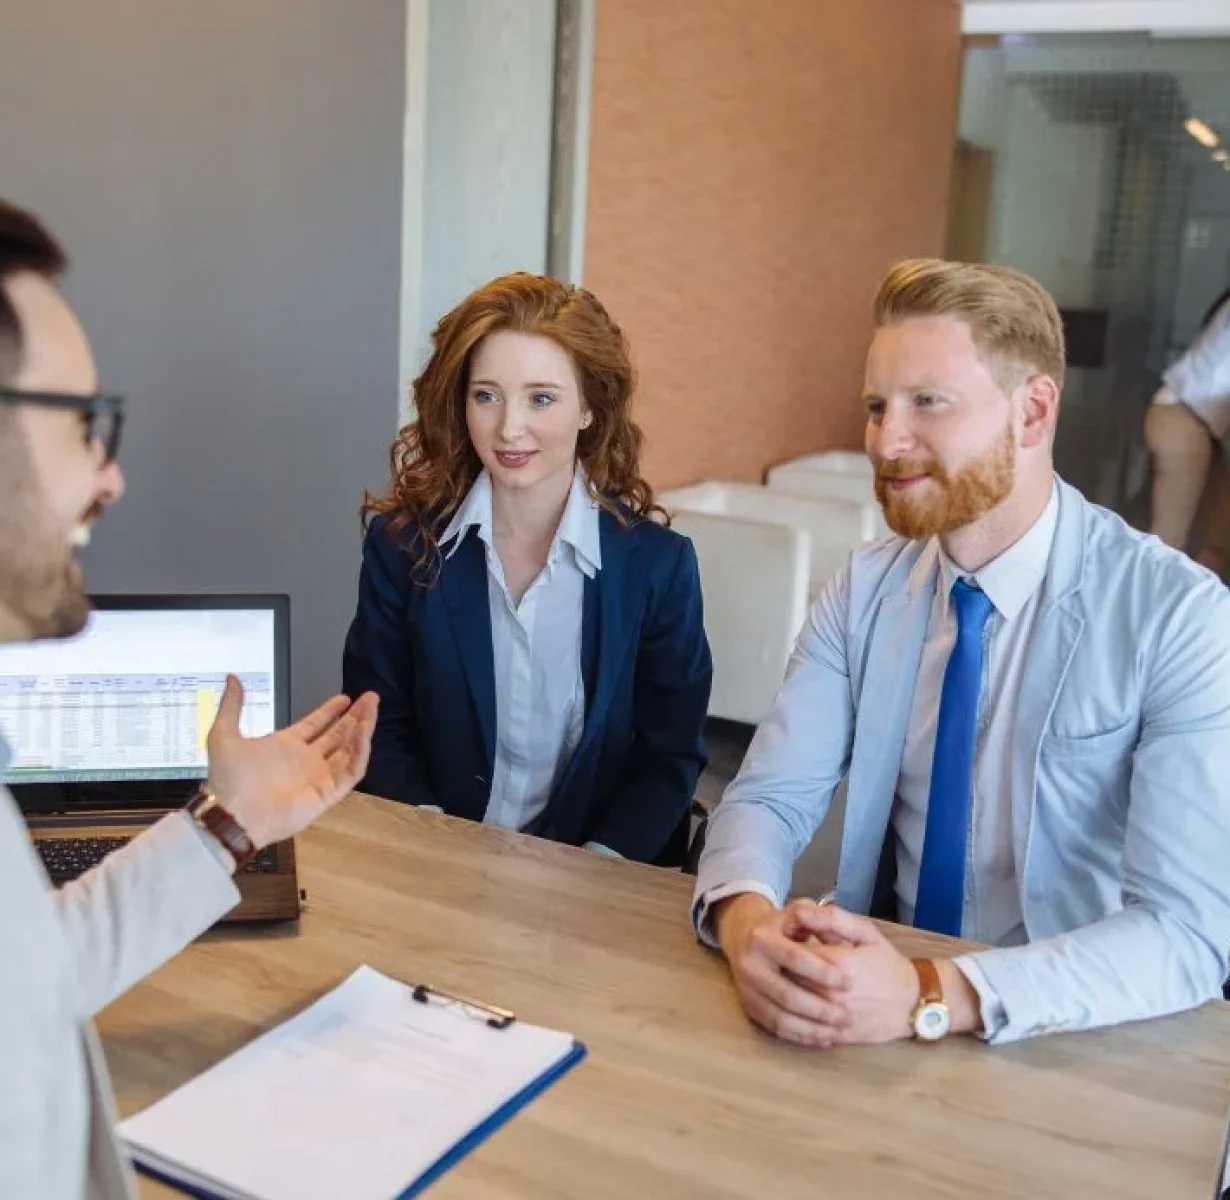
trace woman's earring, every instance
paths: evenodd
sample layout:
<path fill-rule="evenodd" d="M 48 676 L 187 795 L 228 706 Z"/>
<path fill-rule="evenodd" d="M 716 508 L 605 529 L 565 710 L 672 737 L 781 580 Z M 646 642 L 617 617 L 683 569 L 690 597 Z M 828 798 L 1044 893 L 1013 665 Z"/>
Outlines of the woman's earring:
<path fill-rule="evenodd" d="M 583 430 L 588 429 L 592 423 L 592 413 L 587 412 L 583 415 L 580 427 Z"/>

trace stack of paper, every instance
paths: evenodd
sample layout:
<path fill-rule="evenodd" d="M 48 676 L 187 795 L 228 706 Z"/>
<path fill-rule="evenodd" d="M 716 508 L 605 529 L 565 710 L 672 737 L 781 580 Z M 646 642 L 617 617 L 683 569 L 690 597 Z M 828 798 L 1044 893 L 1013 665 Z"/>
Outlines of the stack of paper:
<path fill-rule="evenodd" d="M 521 1107 L 584 1057 L 584 1048 L 569 1035 L 516 1022 L 496 1029 L 463 1005 L 416 1001 L 412 988 L 363 966 L 344 983 L 296 1017 L 268 1033 L 120 1127 L 137 1165 L 151 1174 L 225 1200 L 385 1200 L 416 1195 Z"/>

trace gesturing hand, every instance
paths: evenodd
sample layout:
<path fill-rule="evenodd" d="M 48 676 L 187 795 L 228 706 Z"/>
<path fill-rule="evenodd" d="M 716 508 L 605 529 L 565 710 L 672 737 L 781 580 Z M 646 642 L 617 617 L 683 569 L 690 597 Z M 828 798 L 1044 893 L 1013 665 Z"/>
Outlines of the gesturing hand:
<path fill-rule="evenodd" d="M 366 771 L 379 698 L 370 692 L 352 703 L 346 696 L 335 696 L 295 724 L 267 736 L 249 739 L 241 735 L 239 724 L 244 699 L 242 686 L 234 676 L 229 676 L 207 744 L 209 764 L 208 786 L 258 848 L 295 835 L 353 790 Z"/>

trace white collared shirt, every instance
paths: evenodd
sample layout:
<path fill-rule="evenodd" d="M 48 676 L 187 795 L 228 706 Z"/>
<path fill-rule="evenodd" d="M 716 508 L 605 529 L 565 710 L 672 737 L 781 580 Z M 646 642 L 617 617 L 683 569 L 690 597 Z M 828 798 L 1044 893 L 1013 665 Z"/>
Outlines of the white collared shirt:
<path fill-rule="evenodd" d="M 513 603 L 493 538 L 491 477 L 483 471 L 441 538 L 446 559 L 452 555 L 470 528 L 476 528 L 486 553 L 496 697 L 495 757 L 489 802 L 483 823 L 520 830 L 541 814 L 580 740 L 586 712 L 581 653 L 584 584 L 601 569 L 599 510 L 578 469 L 545 566 L 517 604 Z"/>
<path fill-rule="evenodd" d="M 921 659 L 897 786 L 892 822 L 896 845 L 896 888 L 900 923 L 912 925 L 925 835 L 926 817 L 943 679 L 958 629 L 949 594 L 957 578 L 965 578 L 984 591 L 995 607 L 987 623 L 975 751 L 962 937 L 998 946 L 1021 945 L 1027 941 L 1017 884 L 1012 831 L 1012 743 L 1018 697 L 1058 517 L 1058 491 L 1052 484 L 1051 498 L 1041 516 L 1015 544 L 975 573 L 964 573 L 940 551 L 939 575 Z"/>

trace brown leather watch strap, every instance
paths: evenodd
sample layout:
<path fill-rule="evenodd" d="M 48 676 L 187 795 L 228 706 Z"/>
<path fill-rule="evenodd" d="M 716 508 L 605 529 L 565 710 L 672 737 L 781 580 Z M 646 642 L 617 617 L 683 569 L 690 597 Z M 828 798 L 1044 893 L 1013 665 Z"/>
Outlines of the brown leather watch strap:
<path fill-rule="evenodd" d="M 935 964 L 931 959 L 918 958 L 911 960 L 919 978 L 920 988 L 920 1003 L 938 1003 L 944 1000 L 941 980 Z"/>
<path fill-rule="evenodd" d="M 234 859 L 237 871 L 247 865 L 256 855 L 257 849 L 245 830 L 208 790 L 203 790 L 188 803 L 187 810 L 197 822 L 221 842 Z"/>

